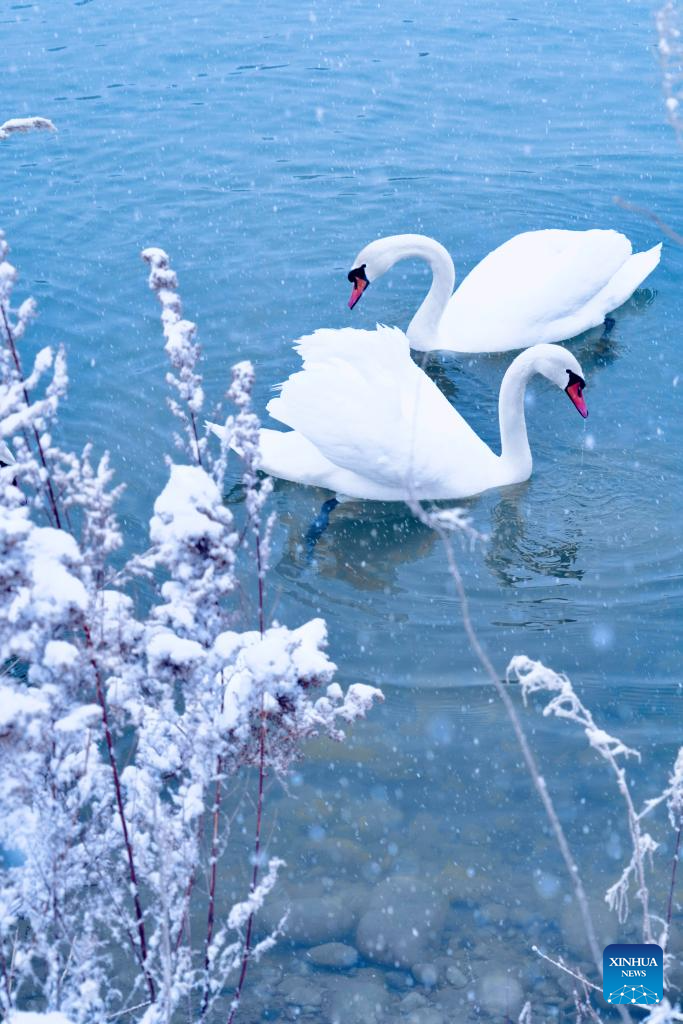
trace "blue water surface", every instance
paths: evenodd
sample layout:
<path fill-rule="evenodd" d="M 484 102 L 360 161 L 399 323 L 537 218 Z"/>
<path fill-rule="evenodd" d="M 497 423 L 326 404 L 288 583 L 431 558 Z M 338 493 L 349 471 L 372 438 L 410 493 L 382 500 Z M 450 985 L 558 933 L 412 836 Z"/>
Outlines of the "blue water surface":
<path fill-rule="evenodd" d="M 162 453 L 172 450 L 158 309 L 138 254 L 147 244 L 165 247 L 180 278 L 186 316 L 198 322 L 210 402 L 224 393 L 232 362 L 249 357 L 257 368 L 256 405 L 263 412 L 271 387 L 298 367 L 290 342 L 319 326 L 407 324 L 430 281 L 422 263 L 401 263 L 348 312 L 346 272 L 359 249 L 375 236 L 406 231 L 424 232 L 448 246 L 460 277 L 489 251 L 516 232 L 546 227 L 619 229 L 641 250 L 665 239 L 661 265 L 621 310 L 608 342 L 597 329 L 569 343 L 585 368 L 590 419 L 584 424 L 559 392 L 539 380 L 529 389 L 528 422 L 535 469 L 528 484 L 466 502 L 474 523 L 490 540 L 458 553 L 477 629 L 501 673 L 513 653 L 526 653 L 570 674 L 600 720 L 625 733 L 647 758 L 643 795 L 663 784 L 681 734 L 682 535 L 681 444 L 683 253 L 649 218 L 615 203 L 615 196 L 682 229 L 682 157 L 663 107 L 652 6 L 643 0 L 452 3 L 226 3 L 81 0 L 75 3 L 5 4 L 0 11 L 5 53 L 1 117 L 40 115 L 53 119 L 59 134 L 15 136 L 0 145 L 0 218 L 22 276 L 19 292 L 36 296 L 41 311 L 25 348 L 63 341 L 68 348 L 71 388 L 61 427 L 68 443 L 108 448 L 128 488 L 122 504 L 131 550 L 143 548 L 151 503 L 167 477 Z M 445 863 L 482 859 L 493 827 L 481 808 L 503 808 L 487 888 L 469 930 L 486 934 L 485 903 L 527 882 L 539 927 L 555 927 L 571 891 L 551 843 L 524 845 L 544 827 L 513 741 L 469 649 L 438 540 L 397 505 L 348 504 L 338 509 L 309 566 L 300 544 L 325 493 L 280 484 L 273 499 L 280 517 L 267 593 L 268 613 L 292 625 L 319 613 L 329 621 L 331 652 L 344 683 L 360 679 L 384 685 L 388 702 L 357 735 L 349 757 L 356 800 L 376 799 L 396 812 L 386 831 L 355 837 L 371 858 L 362 878 L 368 887 L 397 868 L 387 842 L 402 850 L 402 871 L 442 871 Z M 594 892 L 619 873 L 626 840 L 606 775 L 566 723 L 530 718 L 583 862 L 609 864 Z M 483 437 L 497 444 L 497 388 L 510 356 L 431 356 L 427 370 Z M 310 838 L 282 801 L 278 851 L 303 847 L 289 868 L 328 878 L 330 865 L 310 866 Z M 327 747 L 302 776 L 326 801 L 342 796 Z M 557 880 L 557 898 L 532 885 L 541 870 Z M 302 970 L 300 954 L 282 953 L 284 970 Z"/>

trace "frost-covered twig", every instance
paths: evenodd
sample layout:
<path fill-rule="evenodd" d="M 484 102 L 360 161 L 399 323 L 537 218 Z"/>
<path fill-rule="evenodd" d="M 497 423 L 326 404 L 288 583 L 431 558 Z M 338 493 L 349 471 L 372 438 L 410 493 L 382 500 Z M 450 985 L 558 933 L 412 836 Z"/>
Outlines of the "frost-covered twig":
<path fill-rule="evenodd" d="M 533 1024 L 531 1001 L 526 1001 L 518 1017 L 518 1024 Z"/>
<path fill-rule="evenodd" d="M 674 850 L 672 858 L 671 874 L 665 925 L 665 934 L 662 946 L 666 955 L 669 942 L 678 864 L 680 856 L 681 838 L 683 827 L 683 748 L 679 748 L 677 758 L 669 782 L 667 797 L 667 805 L 670 823 L 675 833 Z"/>
<path fill-rule="evenodd" d="M 591 1021 L 595 1024 L 602 1024 L 602 1019 L 590 1002 L 590 995 L 586 987 L 581 995 L 578 990 L 574 989 L 574 1001 L 576 1012 L 576 1024 L 583 1024 L 584 1021 Z"/>
<path fill-rule="evenodd" d="M 541 692 L 552 694 L 551 698 L 543 710 L 544 716 L 552 715 L 569 720 L 582 728 L 592 749 L 607 762 L 614 776 L 620 793 L 625 803 L 632 846 L 632 857 L 620 878 L 607 892 L 606 899 L 611 909 L 616 909 L 620 922 L 625 921 L 628 911 L 628 893 L 631 876 L 637 879 L 637 896 L 642 906 L 642 934 L 644 943 L 653 943 L 652 924 L 649 906 L 649 892 L 645 876 L 645 861 L 659 846 L 650 835 L 642 831 L 639 815 L 635 808 L 625 768 L 619 759 L 640 758 L 640 754 L 596 725 L 591 712 L 579 699 L 569 678 L 525 656 L 516 656 L 511 659 L 506 672 L 507 682 L 513 679 L 520 684 L 525 705 L 530 694 Z"/>
<path fill-rule="evenodd" d="M 0 127 L 0 140 L 4 140 L 14 133 L 24 133 L 36 130 L 47 130 L 56 132 L 56 128 L 52 121 L 46 118 L 40 117 L 28 117 L 26 118 L 16 118 L 5 121 Z"/>
<path fill-rule="evenodd" d="M 156 997 L 155 985 L 147 965 L 147 957 L 148 953 L 146 932 L 136 868 L 133 847 L 124 806 L 119 767 L 109 720 L 109 712 L 102 682 L 100 667 L 94 653 L 94 645 L 89 625 L 84 621 L 84 632 L 90 655 L 90 660 L 95 680 L 95 693 L 102 712 L 102 720 L 109 762 L 111 768 L 117 809 L 127 858 L 130 883 L 130 890 L 133 901 L 139 941 L 139 957 L 152 1004 Z"/>
<path fill-rule="evenodd" d="M 559 957 L 557 960 L 551 957 L 534 945 L 532 951 L 558 969 L 569 975 L 580 982 L 584 987 L 593 989 L 598 992 L 602 991 L 600 987 L 591 982 L 577 969 L 568 967 L 564 962 L 563 958 Z"/>
<path fill-rule="evenodd" d="M 678 6 L 676 0 L 669 0 L 656 12 L 655 21 L 658 37 L 658 50 L 662 75 L 662 83 L 667 114 L 679 142 L 683 142 L 683 122 L 680 116 L 680 108 L 683 97 L 683 49 Z"/>

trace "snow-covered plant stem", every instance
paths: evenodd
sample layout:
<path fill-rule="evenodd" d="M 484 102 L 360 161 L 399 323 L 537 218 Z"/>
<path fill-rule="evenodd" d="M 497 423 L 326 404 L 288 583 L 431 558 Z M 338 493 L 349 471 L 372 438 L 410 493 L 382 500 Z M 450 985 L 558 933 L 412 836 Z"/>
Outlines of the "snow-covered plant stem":
<path fill-rule="evenodd" d="M 177 276 L 170 266 L 167 254 L 160 248 L 150 247 L 142 251 L 142 259 L 150 265 L 149 286 L 155 293 L 162 307 L 162 322 L 166 343 L 165 347 L 175 373 L 169 372 L 166 379 L 183 401 L 187 411 L 173 399 L 167 400 L 171 410 L 184 425 L 189 441 L 189 450 L 198 465 L 202 467 L 202 453 L 206 446 L 206 438 L 199 439 L 197 420 L 203 407 L 204 395 L 200 376 L 196 370 L 200 352 L 195 340 L 196 324 L 182 317 L 182 305 L 179 293 Z M 178 447 L 183 447 L 181 440 L 177 438 Z"/>
<path fill-rule="evenodd" d="M 635 808 L 625 768 L 618 759 L 632 757 L 640 759 L 640 754 L 597 726 L 589 709 L 581 702 L 568 678 L 525 656 L 516 656 L 511 660 L 507 670 L 507 680 L 515 679 L 521 686 L 525 704 L 530 693 L 545 692 L 553 695 L 543 711 L 544 715 L 553 715 L 572 721 L 583 728 L 592 749 L 607 762 L 615 778 L 617 786 L 626 806 L 628 823 L 633 853 L 631 861 L 616 884 L 609 889 L 606 898 L 611 908 L 616 909 L 621 923 L 625 920 L 628 909 L 628 889 L 631 876 L 637 879 L 637 895 L 642 907 L 642 935 L 644 944 L 654 942 L 649 904 L 649 892 L 645 876 L 645 858 L 656 850 L 657 844 L 648 833 L 644 833 L 640 824 L 642 815 Z"/>

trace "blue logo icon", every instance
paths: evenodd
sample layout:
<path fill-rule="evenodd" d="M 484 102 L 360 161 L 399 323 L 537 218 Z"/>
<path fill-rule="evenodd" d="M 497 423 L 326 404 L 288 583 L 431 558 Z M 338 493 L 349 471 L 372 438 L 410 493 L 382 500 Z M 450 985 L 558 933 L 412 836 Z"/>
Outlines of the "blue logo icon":
<path fill-rule="evenodd" d="M 606 947 L 603 954 L 603 997 L 610 1004 L 629 1004 L 652 1005 L 661 1001 L 663 997 L 663 952 L 660 946 L 655 944 L 613 944 Z"/>

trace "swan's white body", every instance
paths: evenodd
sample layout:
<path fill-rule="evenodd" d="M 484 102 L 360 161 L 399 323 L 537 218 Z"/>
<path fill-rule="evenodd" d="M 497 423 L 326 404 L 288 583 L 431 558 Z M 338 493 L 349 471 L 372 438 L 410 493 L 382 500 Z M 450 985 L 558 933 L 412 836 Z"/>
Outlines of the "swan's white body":
<path fill-rule="evenodd" d="M 538 371 L 563 388 L 568 382 L 568 371 L 583 376 L 576 358 L 560 347 L 540 346 L 515 358 L 501 384 L 499 405 L 502 452 L 497 456 L 451 405 L 427 375 L 411 360 L 408 339 L 401 330 L 379 325 L 376 330 L 319 330 L 294 345 L 303 358 L 303 370 L 291 375 L 281 386 L 281 394 L 268 403 L 270 415 L 293 429 L 289 433 L 262 428 L 260 438 L 262 468 L 267 474 L 299 483 L 327 488 L 344 497 L 391 501 L 421 499 L 457 499 L 527 479 L 533 469 L 524 416 L 524 394 L 528 378 Z M 224 428 L 212 424 L 213 431 L 220 437 Z"/>
<path fill-rule="evenodd" d="M 446 249 L 433 239 L 419 235 L 397 235 L 373 241 L 359 253 L 353 268 L 364 267 L 368 282 L 374 281 L 402 258 L 417 257 L 428 261 L 434 274 L 430 291 L 408 327 L 407 334 L 413 349 L 428 351 L 437 349 L 472 353 L 497 352 L 566 340 L 602 323 L 608 313 L 622 305 L 660 262 L 661 243 L 644 252 L 633 254 L 630 240 L 614 230 L 577 231 L 550 229 L 520 233 L 490 253 L 466 276 L 454 294 L 455 272 L 452 260 Z"/>

